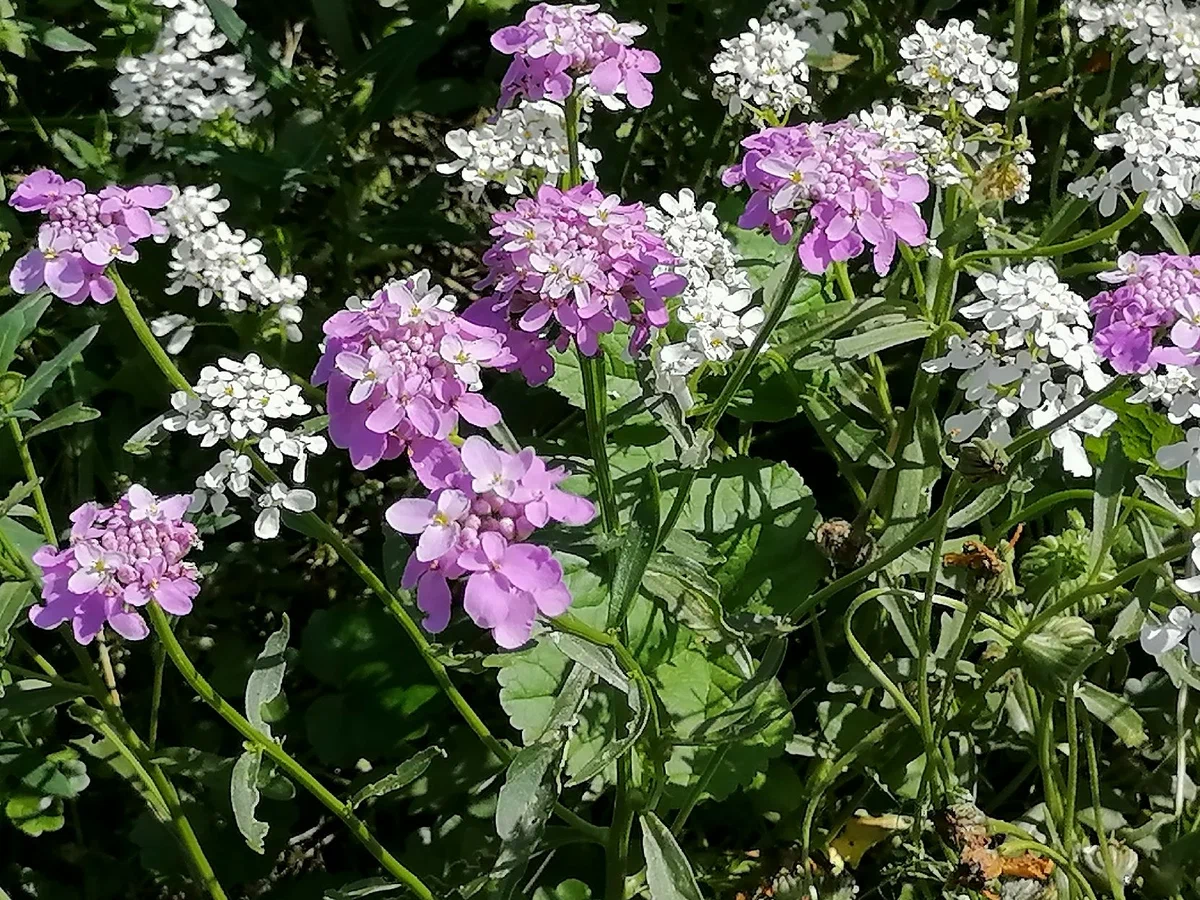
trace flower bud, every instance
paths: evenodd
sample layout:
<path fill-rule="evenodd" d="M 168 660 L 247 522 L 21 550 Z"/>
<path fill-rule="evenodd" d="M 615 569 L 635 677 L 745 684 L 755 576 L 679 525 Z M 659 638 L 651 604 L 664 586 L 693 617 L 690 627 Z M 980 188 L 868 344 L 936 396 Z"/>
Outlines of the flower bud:
<path fill-rule="evenodd" d="M 1001 483 L 1007 479 L 1009 474 L 1009 457 L 1004 450 L 988 439 L 976 438 L 967 443 L 961 450 L 957 471 L 971 484 L 988 484 Z"/>

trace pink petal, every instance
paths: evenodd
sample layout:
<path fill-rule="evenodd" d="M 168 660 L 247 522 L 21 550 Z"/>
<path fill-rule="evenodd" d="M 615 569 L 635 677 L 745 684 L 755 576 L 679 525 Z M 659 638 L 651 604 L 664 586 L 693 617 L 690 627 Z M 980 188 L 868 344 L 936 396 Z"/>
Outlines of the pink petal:
<path fill-rule="evenodd" d="M 429 572 L 420 578 L 417 595 L 417 605 L 425 614 L 422 624 L 426 631 L 436 634 L 445 629 L 449 622 L 451 614 L 451 593 L 446 579 L 436 572 Z"/>
<path fill-rule="evenodd" d="M 458 399 L 455 406 L 458 411 L 467 422 L 478 427 L 489 427 L 498 423 L 501 419 L 501 413 L 497 407 L 478 394 L 472 393 L 466 393 Z"/>
<path fill-rule="evenodd" d="M 516 544 L 509 547 L 504 555 L 501 571 L 515 586 L 528 591 L 545 590 L 562 579 L 562 568 L 546 548 L 531 544 Z"/>
<path fill-rule="evenodd" d="M 397 531 L 404 534 L 420 534 L 430 524 L 436 511 L 436 504 L 429 499 L 407 498 L 396 501 L 386 512 L 385 518 L 389 525 Z"/>
<path fill-rule="evenodd" d="M 609 95 L 614 94 L 622 78 L 621 68 L 615 58 L 607 58 L 592 71 L 590 79 L 591 86 L 600 94 Z M 632 105 L 632 96 L 630 100 Z"/>
<path fill-rule="evenodd" d="M 474 573 L 468 580 L 464 595 L 464 608 L 475 624 L 482 628 L 493 628 L 503 623 L 508 616 L 511 586 L 509 582 L 497 574 L 491 571 Z"/>
<path fill-rule="evenodd" d="M 44 278 L 45 258 L 39 250 L 34 249 L 29 251 L 17 261 L 10 272 L 9 281 L 12 288 L 17 294 L 29 294 L 41 287 L 45 283 Z"/>

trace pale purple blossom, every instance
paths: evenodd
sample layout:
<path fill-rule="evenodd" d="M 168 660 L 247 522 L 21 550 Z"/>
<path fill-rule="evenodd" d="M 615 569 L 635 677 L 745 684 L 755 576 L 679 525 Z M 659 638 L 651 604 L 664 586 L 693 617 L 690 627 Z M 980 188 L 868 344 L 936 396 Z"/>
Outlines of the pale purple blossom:
<path fill-rule="evenodd" d="M 117 633 L 131 640 L 140 640 L 148 635 L 148 628 L 138 609 L 154 599 L 169 614 L 184 615 L 190 612 L 199 588 L 199 573 L 195 566 L 184 559 L 191 549 L 200 545 L 195 526 L 183 519 L 191 499 L 187 494 L 158 498 L 141 485 L 134 485 L 112 508 L 86 502 L 73 513 L 69 547 L 59 550 L 47 544 L 32 556 L 42 571 L 42 604 L 30 608 L 29 619 L 35 626 L 49 630 L 70 621 L 76 641 L 88 645 L 107 623 Z"/>
<path fill-rule="evenodd" d="M 543 383 L 553 371 L 550 345 L 564 351 L 573 340 L 587 356 L 599 352 L 599 336 L 612 332 L 617 322 L 631 324 L 629 351 L 635 355 L 648 339 L 652 329 L 664 328 L 668 321 L 666 299 L 679 293 L 687 282 L 672 270 L 680 261 L 669 251 L 663 239 L 646 226 L 646 209 L 640 204 L 623 205 L 615 195 L 605 195 L 591 182 L 566 191 L 543 185 L 536 197 L 518 200 L 513 210 L 494 213 L 493 244 L 482 258 L 490 271 L 476 287 L 492 290 L 465 313 L 468 319 L 505 330 L 512 361 L 503 364 L 489 363 L 505 371 L 518 368 L 531 384 Z"/>
<path fill-rule="evenodd" d="M 621 23 L 595 5 L 558 5 L 539 3 L 529 9 L 521 23 L 500 29 L 492 36 L 491 45 L 499 52 L 513 57 L 501 84 L 501 107 L 520 97 L 562 101 L 582 84 L 589 85 L 609 108 L 622 108 L 622 94 L 634 108 L 650 106 L 653 95 L 652 86 L 646 75 L 659 72 L 660 61 L 653 52 L 632 47 L 633 40 L 645 32 L 645 27 L 637 23 Z"/>
<path fill-rule="evenodd" d="M 425 614 L 424 627 L 433 634 L 444 629 L 450 620 L 452 604 L 450 581 L 466 577 L 462 608 L 477 626 L 489 630 L 500 647 L 515 648 L 528 641 L 536 615 L 555 616 L 565 612 L 571 601 L 560 564 L 546 547 L 529 542 L 535 531 L 552 520 L 571 525 L 584 525 L 596 515 L 589 500 L 563 491 L 557 486 L 568 474 L 563 468 L 549 469 L 531 448 L 514 454 L 497 449 L 481 436 L 470 436 L 459 450 L 451 444 L 424 439 L 415 443 L 411 452 L 414 468 L 423 485 L 431 491 L 427 498 L 401 498 L 386 511 L 387 524 L 403 534 L 419 535 L 416 550 L 409 559 L 402 578 L 402 587 L 416 588 L 418 606 Z"/>
<path fill-rule="evenodd" d="M 882 276 L 892 267 L 898 241 L 913 247 L 924 244 L 928 233 L 918 205 L 928 196 L 928 181 L 911 170 L 915 154 L 887 148 L 884 137 L 849 120 L 834 123 L 811 123 L 789 127 L 768 128 L 741 141 L 746 151 L 742 161 L 726 170 L 722 180 L 727 187 L 745 182 L 753 192 L 738 223 L 742 228 L 768 230 L 777 243 L 788 244 L 797 226 L 807 229 L 797 252 L 808 271 L 822 274 L 830 263 L 852 259 L 871 247 L 875 271 Z"/>
<path fill-rule="evenodd" d="M 460 418 L 477 427 L 488 427 L 500 421 L 500 411 L 481 395 L 481 367 L 506 368 L 517 364 L 503 337 L 493 328 L 453 313 L 454 300 L 429 284 L 429 272 L 423 271 L 403 281 L 391 282 L 365 302 L 352 298 L 347 309 L 336 313 L 325 322 L 326 343 L 312 378 L 314 385 L 327 384 L 330 438 L 336 446 L 349 450 L 354 467 L 366 470 L 380 460 L 399 457 L 414 439 L 444 440 L 458 427 Z"/>
<path fill-rule="evenodd" d="M 29 294 L 45 285 L 54 295 L 75 305 L 89 298 L 104 305 L 115 297 L 115 285 L 103 271 L 113 261 L 134 262 L 139 258 L 133 244 L 162 230 L 147 211 L 164 207 L 172 195 L 170 189 L 162 186 L 106 187 L 97 194 L 90 194 L 79 180 L 67 181 L 51 170 L 41 169 L 27 176 L 9 198 L 9 205 L 21 212 L 43 212 L 47 219 L 39 228 L 37 246 L 18 259 L 9 274 L 10 287 L 19 294 Z"/>

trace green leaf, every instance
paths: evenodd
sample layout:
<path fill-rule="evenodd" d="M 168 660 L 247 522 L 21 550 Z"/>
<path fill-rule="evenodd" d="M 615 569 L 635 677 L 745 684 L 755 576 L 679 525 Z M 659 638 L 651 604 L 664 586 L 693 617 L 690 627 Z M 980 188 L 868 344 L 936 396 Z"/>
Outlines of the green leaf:
<path fill-rule="evenodd" d="M 932 323 L 923 320 L 902 322 L 884 327 L 868 329 L 862 333 L 839 339 L 834 342 L 834 354 L 839 358 L 859 359 L 896 346 L 926 338 L 935 331 Z"/>
<path fill-rule="evenodd" d="M 554 740 L 536 743 L 519 751 L 508 767 L 504 784 L 500 789 L 496 810 L 496 829 L 503 843 L 491 877 L 501 884 L 500 896 L 508 897 L 516 890 L 530 858 L 536 850 L 558 796 L 558 774 L 562 765 L 565 743 L 563 732 L 557 731 Z"/>
<path fill-rule="evenodd" d="M 350 800 L 351 807 L 356 808 L 367 800 L 383 796 L 407 786 L 425 773 L 433 760 L 439 757 L 446 758 L 446 753 L 440 747 L 435 746 L 424 749 L 401 763 L 389 773 L 356 792 Z"/>
<path fill-rule="evenodd" d="M 1189 528 L 1193 526 L 1193 515 L 1176 504 L 1165 485 L 1155 479 L 1145 475 L 1139 475 L 1134 478 L 1148 500 L 1149 500 L 1171 515 L 1181 526 Z"/>
<path fill-rule="evenodd" d="M 5 812 L 11 823 L 26 834 L 33 836 L 60 830 L 66 822 L 63 813 L 63 802 L 60 798 L 21 793 L 12 795 L 6 803 Z"/>
<path fill-rule="evenodd" d="M 99 330 L 98 324 L 88 329 L 68 344 L 66 348 L 52 359 L 41 364 L 31 377 L 27 379 L 21 396 L 14 405 L 14 409 L 32 408 L 43 394 L 93 340 Z"/>
<path fill-rule="evenodd" d="M 371 878 L 353 882 L 339 888 L 326 890 L 323 895 L 324 900 L 361 900 L 361 898 L 375 898 L 375 900 L 382 900 L 406 889 L 386 878 Z"/>
<path fill-rule="evenodd" d="M 291 74 L 274 60 L 266 43 L 256 34 L 250 30 L 245 22 L 225 0 L 204 0 L 218 27 L 238 49 L 245 58 L 249 67 L 257 71 L 268 86 L 273 88 L 290 82 Z"/>
<path fill-rule="evenodd" d="M 40 28 L 35 32 L 36 39 L 47 47 L 61 52 L 76 53 L 97 50 L 94 45 L 72 34 L 63 27 L 55 25 L 48 25 L 48 27 Z"/>
<path fill-rule="evenodd" d="M 236 824 L 251 850 L 261 855 L 266 851 L 264 842 L 269 830 L 268 825 L 256 819 L 255 814 L 260 798 L 258 782 L 261 764 L 261 750 L 254 749 L 245 751 L 234 764 L 231 781 L 231 803 Z"/>
<path fill-rule="evenodd" d="M 22 679 L 6 687 L 3 696 L 0 700 L 0 728 L 8 728 L 15 723 L 74 699 L 78 696 L 74 690 L 51 685 L 38 679 Z"/>
<path fill-rule="evenodd" d="M 568 879 L 552 890 L 542 887 L 537 889 L 533 896 L 533 900 L 591 900 L 592 896 L 590 888 L 583 882 L 576 879 Z"/>
<path fill-rule="evenodd" d="M 615 344 L 613 340 L 601 340 L 602 356 L 605 366 L 605 386 L 610 412 L 642 398 L 642 389 L 636 377 L 636 369 L 620 360 L 618 347 L 615 356 L 611 351 Z M 546 385 L 562 396 L 573 406 L 582 410 L 586 405 L 582 373 L 580 369 L 578 355 L 573 350 L 555 354 L 555 369 Z"/>
<path fill-rule="evenodd" d="M 264 720 L 263 709 L 280 695 L 286 670 L 285 654 L 290 635 L 290 620 L 284 612 L 281 627 L 267 638 L 263 649 L 256 659 L 246 685 L 245 698 L 247 718 L 254 727 L 270 737 L 274 737 L 270 724 Z"/>
<path fill-rule="evenodd" d="M 74 749 L 68 748 L 47 755 L 19 744 L 7 743 L 0 745 L 0 780 L 6 777 L 19 783 L 27 791 L 39 796 L 69 799 L 76 797 L 89 785 L 90 781 L 85 764 Z"/>
<path fill-rule="evenodd" d="M 845 70 L 861 57 L 855 55 L 835 52 L 827 54 L 810 54 L 805 57 L 805 61 L 810 67 L 822 72 L 837 73 Z"/>
<path fill-rule="evenodd" d="M 1126 458 L 1120 450 L 1120 437 L 1113 431 L 1108 438 L 1108 447 L 1104 460 L 1096 477 L 1096 487 L 1093 497 L 1093 514 L 1091 536 L 1088 552 L 1088 571 L 1092 571 L 1105 551 L 1106 543 L 1114 532 L 1121 507 L 1121 500 L 1127 464 Z"/>
<path fill-rule="evenodd" d="M 349 4 L 344 0 L 312 0 L 316 21 L 321 34 L 341 60 L 347 64 L 357 56 L 354 35 L 348 14 Z"/>
<path fill-rule="evenodd" d="M 1190 250 L 1186 241 L 1183 237 L 1173 219 L 1169 214 L 1160 212 L 1151 215 L 1151 223 L 1174 253 L 1184 256 L 1190 255 Z"/>
<path fill-rule="evenodd" d="M 646 812 L 640 816 L 643 852 L 646 863 L 646 876 L 651 900 L 703 900 L 692 866 L 672 834 L 653 812 Z"/>
<path fill-rule="evenodd" d="M 720 585 L 707 571 L 701 563 L 671 554 L 658 553 L 651 560 L 642 584 L 646 592 L 664 603 L 668 614 L 677 618 L 702 640 L 712 642 L 740 640 L 741 635 L 727 623 L 720 600 Z"/>
<path fill-rule="evenodd" d="M 105 164 L 104 160 L 94 145 L 79 135 L 67 129 L 59 128 L 52 133 L 51 143 L 74 166 L 79 169 L 90 169 L 100 171 L 104 169 Z"/>
<path fill-rule="evenodd" d="M 1079 684 L 1078 695 L 1089 712 L 1099 721 L 1108 726 L 1125 745 L 1132 748 L 1142 747 L 1148 740 L 1143 718 L 1133 707 L 1130 700 L 1108 692 L 1089 682 Z"/>
<path fill-rule="evenodd" d="M 53 299 L 49 292 L 43 289 L 21 299 L 10 309 L 0 316 L 0 372 L 6 371 L 14 358 L 17 347 L 34 329 Z"/>
<path fill-rule="evenodd" d="M 32 555 L 46 543 L 44 536 L 31 530 L 15 520 L 10 516 L 0 517 L 0 528 L 9 544 L 13 546 L 22 557 L 26 570 L 30 572 L 38 572 L 39 568 L 32 560 Z M 40 585 L 40 578 L 33 579 Z"/>
<path fill-rule="evenodd" d="M 127 453 L 136 456 L 144 456 L 149 454 L 152 448 L 167 440 L 169 433 L 161 426 L 167 416 L 163 414 L 158 416 L 140 428 L 124 442 L 122 449 Z"/>
<path fill-rule="evenodd" d="M 97 419 L 101 415 L 98 410 L 84 405 L 79 401 L 52 414 L 44 420 L 28 430 L 25 435 L 26 442 L 39 435 L 64 427 Z"/>
<path fill-rule="evenodd" d="M 30 603 L 30 594 L 31 584 L 27 582 L 5 582 L 0 585 L 0 658 L 3 658 L 8 645 L 9 633 L 15 622 Z"/>
<path fill-rule="evenodd" d="M 1012 494 L 1008 483 L 991 485 L 986 487 L 975 496 L 966 506 L 952 514 L 948 519 L 947 526 L 948 530 L 952 531 L 963 528 L 974 523 L 990 512 Z"/>
<path fill-rule="evenodd" d="M 611 591 L 612 599 L 610 623 L 624 620 L 633 598 L 639 589 L 648 564 L 657 547 L 660 518 L 660 493 L 656 471 L 652 465 L 646 468 L 643 474 L 643 483 L 628 526 L 621 542 L 621 551 L 617 560 Z"/>
<path fill-rule="evenodd" d="M 842 407 L 820 391 L 813 390 L 802 395 L 801 400 L 806 414 L 816 429 L 823 434 L 828 441 L 835 444 L 843 450 L 851 463 L 864 463 L 876 469 L 892 469 L 895 464 L 883 448 L 885 442 L 883 433 L 879 430 L 865 428 L 853 420 Z"/>
<path fill-rule="evenodd" d="M 1061 690 L 1084 662 L 1098 646 L 1092 626 L 1082 618 L 1075 616 L 1059 616 L 1052 619 L 1040 630 L 1029 635 L 1021 646 L 1022 670 L 1032 683 L 1044 689 Z"/>

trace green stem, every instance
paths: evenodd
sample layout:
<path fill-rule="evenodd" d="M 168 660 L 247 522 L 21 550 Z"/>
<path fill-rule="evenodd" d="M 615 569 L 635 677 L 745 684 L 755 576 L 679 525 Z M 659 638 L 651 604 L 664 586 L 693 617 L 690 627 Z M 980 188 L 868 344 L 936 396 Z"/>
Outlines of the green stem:
<path fill-rule="evenodd" d="M 691 786 L 688 793 L 671 826 L 671 831 L 677 838 L 682 832 L 685 824 L 712 779 L 723 763 L 732 745 L 728 742 L 720 745 L 713 754 L 698 778 Z"/>
<path fill-rule="evenodd" d="M 728 380 L 697 431 L 697 440 L 705 441 L 705 436 L 714 434 L 717 425 L 740 388 L 757 362 L 758 358 L 770 335 L 781 319 L 803 273 L 803 267 L 796 250 L 800 235 L 789 247 L 790 258 L 789 265 L 772 301 L 770 309 L 752 344 L 742 355 L 733 373 Z M 660 529 L 659 536 L 659 546 L 663 545 L 677 523 L 687 502 L 691 486 L 698 474 L 697 469 L 687 469 L 676 493 L 671 507 Z M 818 286 L 809 296 L 820 291 Z"/>
<path fill-rule="evenodd" d="M 606 533 L 613 534 L 619 528 L 619 515 L 614 484 L 609 463 L 606 440 L 607 422 L 606 372 L 603 351 L 599 350 L 595 356 L 588 356 L 578 349 L 577 355 L 581 371 L 585 401 L 585 419 L 597 490 L 599 496 L 602 525 Z"/>
<path fill-rule="evenodd" d="M 1065 855 L 1074 859 L 1076 843 L 1076 823 L 1079 762 L 1079 741 L 1076 692 L 1078 684 L 1072 683 L 1069 687 L 1065 698 L 1066 708 L 1065 722 L 1068 757 L 1067 779 L 1065 788 L 1062 834 Z"/>
<path fill-rule="evenodd" d="M 979 592 L 968 592 L 968 602 L 960 630 L 944 663 L 946 681 L 939 707 L 939 712 L 935 729 L 935 740 L 940 742 L 947 732 L 951 711 L 953 704 L 958 666 L 964 654 L 975 624 L 987 603 L 987 598 Z"/>
<path fill-rule="evenodd" d="M 577 93 L 573 90 L 564 101 L 565 128 L 568 150 L 569 169 L 568 174 L 569 182 L 565 187 L 569 189 L 577 186 L 582 183 L 582 177 L 579 152 L 579 99 Z"/>
<path fill-rule="evenodd" d="M 307 791 L 339 819 L 387 872 L 423 900 L 433 900 L 434 895 L 422 881 L 394 858 L 378 841 L 349 805 L 336 797 L 275 741 L 258 730 L 218 694 L 194 666 L 173 632 L 165 614 L 153 600 L 146 607 L 157 636 L 164 646 L 168 656 L 183 678 L 205 702 L 248 741 L 252 743 L 271 759 L 294 781 Z"/>
<path fill-rule="evenodd" d="M 1104 809 L 1101 801 L 1099 773 L 1090 717 L 1084 716 L 1083 733 L 1093 807 L 1094 823 L 1101 856 L 1112 895 L 1115 900 L 1125 900 L 1124 885 L 1116 871 L 1103 820 Z"/>
<path fill-rule="evenodd" d="M 412 641 L 441 689 L 470 728 L 491 752 L 505 764 L 512 756 L 508 748 L 495 738 L 482 720 L 454 685 L 445 666 L 438 661 L 431 646 L 417 624 L 379 578 L 350 547 L 340 533 L 312 511 L 298 516 L 309 532 L 318 535 L 318 540 L 330 546 L 339 557 L 381 601 L 390 615 L 395 618 Z M 118 303 L 142 344 L 169 382 L 178 389 L 194 395 L 192 387 L 155 338 L 115 267 L 110 267 L 108 273 L 116 285 Z M 593 840 L 597 840 L 604 831 L 556 803 L 555 813 L 570 825 Z M 257 474 L 270 484 L 280 479 L 254 451 L 237 447 L 251 459 Z"/>
<path fill-rule="evenodd" d="M 1178 694 L 1176 709 L 1177 723 L 1176 750 L 1176 763 L 1174 811 L 1177 822 L 1177 827 L 1181 827 L 1183 822 L 1186 780 L 1187 745 L 1188 730 L 1186 724 L 1186 714 L 1188 695 L 1188 685 L 1186 681 L 1181 683 Z"/>
<path fill-rule="evenodd" d="M 872 589 L 861 594 L 853 601 L 844 618 L 844 633 L 848 646 L 861 663 L 888 694 L 914 727 L 923 734 L 923 728 L 921 716 L 904 693 L 874 660 L 857 639 L 852 628 L 854 615 L 861 606 L 878 597 L 893 593 L 895 589 L 888 587 Z M 932 749 L 927 745 L 927 753 Z"/>
<path fill-rule="evenodd" d="M 26 480 L 34 484 L 33 495 L 38 521 L 47 542 L 52 546 L 57 547 L 57 537 L 41 485 L 40 480 L 17 418 L 9 418 L 8 423 L 9 431 L 17 452 Z"/>
<path fill-rule="evenodd" d="M 159 719 L 164 681 L 165 657 L 165 650 L 160 643 L 155 643 L 152 648 L 152 652 L 154 668 L 148 735 L 148 745 L 152 751 L 156 749 L 159 725 Z"/>
<path fill-rule="evenodd" d="M 1024 433 L 1014 440 L 1005 450 L 1012 459 L 1027 447 L 1035 444 L 1088 409 L 1100 403 L 1105 399 L 1128 385 L 1131 379 L 1129 375 L 1122 375 L 1115 378 L 1103 388 L 1090 394 L 1080 403 L 1061 414 L 1050 422 L 1038 428 Z"/>
<path fill-rule="evenodd" d="M 1141 194 L 1127 212 L 1118 219 L 1108 225 L 1073 240 L 1054 245 L 1025 248 L 1003 248 L 975 251 L 962 255 L 953 265 L 957 268 L 962 268 L 973 262 L 992 258 L 1013 259 L 1022 259 L 1059 256 L 1081 250 L 1108 239 L 1137 219 L 1141 213 L 1146 199 L 1146 194 Z"/>
<path fill-rule="evenodd" d="M 1006 534 L 1019 523 L 1032 521 L 1046 512 L 1061 504 L 1076 501 L 1090 501 L 1094 495 L 1094 489 L 1070 489 L 1057 492 L 1041 499 L 1023 508 L 993 529 L 996 534 Z M 1151 502 L 1129 497 L 1121 497 L 1121 503 L 1128 508 L 1141 511 L 1165 524 L 1180 524 L 1171 514 Z"/>

